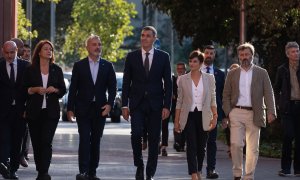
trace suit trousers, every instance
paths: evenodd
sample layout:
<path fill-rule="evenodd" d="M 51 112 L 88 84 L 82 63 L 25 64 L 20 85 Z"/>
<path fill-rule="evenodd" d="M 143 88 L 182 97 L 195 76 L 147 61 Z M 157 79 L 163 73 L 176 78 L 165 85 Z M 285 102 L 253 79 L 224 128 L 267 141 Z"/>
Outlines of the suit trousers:
<path fill-rule="evenodd" d="M 17 115 L 20 114 L 16 111 L 16 107 L 15 106 L 11 106 L 7 115 L 4 119 L 0 119 L 0 162 L 6 164 L 8 160 L 9 157 L 10 159 L 10 171 L 13 172 L 18 171 L 21 153 L 22 136 L 25 130 L 25 120 Z"/>
<path fill-rule="evenodd" d="M 291 173 L 293 142 L 294 141 L 295 142 L 294 155 L 294 160 L 293 164 L 294 172 L 300 173 L 300 129 L 299 131 L 300 125 L 300 102 L 296 105 L 292 100 L 290 103 L 290 110 L 288 113 L 284 114 L 281 115 L 281 120 L 283 131 L 282 155 L 281 160 L 281 169 L 287 173 Z"/>
<path fill-rule="evenodd" d="M 194 173 L 201 172 L 202 170 L 203 162 L 205 154 L 205 150 L 208 136 L 208 132 L 203 130 L 202 119 L 202 112 L 200 111 L 196 111 L 194 112 L 190 112 L 188 116 L 187 123 L 184 129 L 184 133 L 186 136 L 186 144 L 187 142 L 186 152 L 188 167 L 188 172 L 190 175 Z"/>
<path fill-rule="evenodd" d="M 36 166 L 36 170 L 40 173 L 48 173 L 52 157 L 52 143 L 53 139 L 58 123 L 59 119 L 55 119 L 49 118 L 48 112 L 47 108 L 41 110 L 39 117 L 36 119 L 28 119 L 28 121 L 29 131 L 32 143 L 34 159 Z"/>
<path fill-rule="evenodd" d="M 233 167 L 233 175 L 236 177 L 241 177 L 243 174 L 243 148 L 246 142 L 246 149 L 245 172 L 244 179 L 254 179 L 254 175 L 259 153 L 260 127 L 254 125 L 253 120 L 253 110 L 248 110 L 235 108 L 229 113 L 230 123 L 230 131 L 231 151 Z"/>
<path fill-rule="evenodd" d="M 26 122 L 25 129 L 25 133 L 23 135 L 22 145 L 21 152 L 21 156 L 27 157 L 28 156 L 29 148 L 30 141 L 29 128 L 27 123 Z"/>
<path fill-rule="evenodd" d="M 99 162 L 100 158 L 100 142 L 102 137 L 106 119 L 105 117 L 101 116 L 99 109 L 97 108 L 95 103 L 92 103 L 89 108 L 89 110 L 86 115 L 77 116 L 76 119 L 78 125 L 79 139 L 79 147 L 78 151 L 79 157 L 79 172 L 82 173 L 87 173 L 90 175 L 96 175 L 96 170 L 98 167 Z"/>
<path fill-rule="evenodd" d="M 166 119 L 162 120 L 162 126 L 161 141 L 161 146 L 165 146 L 167 147 L 168 145 L 169 131 L 168 124 L 169 126 L 170 116 Z"/>
<path fill-rule="evenodd" d="M 215 170 L 216 162 L 216 158 L 217 146 L 216 142 L 217 136 L 217 125 L 213 130 L 208 132 L 208 137 L 206 150 L 207 152 L 207 172 Z"/>
<path fill-rule="evenodd" d="M 155 110 L 152 108 L 148 99 L 144 98 L 139 106 L 135 109 L 130 111 L 131 121 L 131 143 L 133 151 L 134 161 L 134 165 L 138 167 L 144 166 L 142 152 L 142 145 L 141 140 L 144 133 L 145 127 L 148 135 L 148 159 L 146 169 L 146 175 L 152 177 L 153 177 L 156 171 L 157 165 L 158 154 L 160 137 L 161 129 L 162 117 L 161 119 L 162 113 L 162 109 Z"/>

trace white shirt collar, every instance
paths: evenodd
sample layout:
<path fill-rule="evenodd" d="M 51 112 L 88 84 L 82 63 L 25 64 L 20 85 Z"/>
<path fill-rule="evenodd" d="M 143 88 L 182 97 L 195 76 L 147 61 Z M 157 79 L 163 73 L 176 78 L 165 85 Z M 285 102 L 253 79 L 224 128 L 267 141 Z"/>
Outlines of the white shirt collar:
<path fill-rule="evenodd" d="M 90 63 L 95 61 L 93 60 L 88 56 L 88 59 Z M 100 57 L 99 57 L 95 63 L 98 63 L 100 61 Z"/>
<path fill-rule="evenodd" d="M 254 64 L 252 62 L 250 67 L 248 71 L 246 71 L 243 67 L 241 66 L 240 65 L 241 71 L 245 71 L 246 72 L 251 71 L 253 70 Z"/>
<path fill-rule="evenodd" d="M 154 54 L 154 47 L 152 47 L 152 48 L 149 52 L 149 54 L 152 54 L 150 55 Z M 145 54 L 146 52 L 142 47 L 142 54 Z"/>
<path fill-rule="evenodd" d="M 17 58 L 16 56 L 12 63 L 15 65 L 17 65 Z M 11 65 L 10 64 L 7 60 L 6 63 L 7 65 Z"/>

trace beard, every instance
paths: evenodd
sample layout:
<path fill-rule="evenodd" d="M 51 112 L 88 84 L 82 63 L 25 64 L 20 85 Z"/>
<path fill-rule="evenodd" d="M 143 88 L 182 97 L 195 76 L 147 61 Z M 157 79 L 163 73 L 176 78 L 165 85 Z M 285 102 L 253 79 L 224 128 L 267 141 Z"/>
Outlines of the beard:
<path fill-rule="evenodd" d="M 212 65 L 213 63 L 213 59 L 211 58 L 206 58 L 204 61 L 204 63 L 208 66 Z"/>
<path fill-rule="evenodd" d="M 245 58 L 241 60 L 240 59 L 241 67 L 246 68 L 250 67 L 252 60 L 253 59 L 249 59 Z"/>

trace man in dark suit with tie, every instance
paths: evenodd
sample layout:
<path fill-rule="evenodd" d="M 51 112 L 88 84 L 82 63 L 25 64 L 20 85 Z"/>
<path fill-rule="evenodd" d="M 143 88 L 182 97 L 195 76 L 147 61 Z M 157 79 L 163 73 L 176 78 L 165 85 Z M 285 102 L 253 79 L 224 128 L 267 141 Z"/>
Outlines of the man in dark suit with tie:
<path fill-rule="evenodd" d="M 202 68 L 202 71 L 207 73 L 214 74 L 216 85 L 216 99 L 217 103 L 218 121 L 221 122 L 224 117 L 224 113 L 222 109 L 222 95 L 224 87 L 225 79 L 225 73 L 220 70 L 214 66 L 213 65 L 213 61 L 214 63 L 216 53 L 215 49 L 213 45 L 208 45 L 204 48 L 204 52 L 205 58 Z M 219 176 L 217 172 L 215 171 L 216 161 L 216 157 L 217 147 L 216 143 L 217 133 L 217 125 L 213 130 L 209 132 L 209 135 L 207 143 L 207 174 L 206 178 L 209 179 L 217 179 Z"/>
<path fill-rule="evenodd" d="M 2 52 L 4 56 L 0 62 L 0 129 L 0 172 L 5 179 L 18 179 L 16 172 L 18 170 L 21 153 L 21 149 L 22 137 L 25 131 L 25 122 L 23 118 L 24 113 L 25 109 L 25 104 L 27 92 L 26 91 L 22 84 L 22 80 L 25 70 L 29 63 L 18 58 L 17 57 L 17 53 L 18 49 L 15 42 L 11 41 L 8 41 L 3 44 Z M 10 159 L 10 168 L 8 168 L 6 164 L 7 158 L 8 156 Z"/>
<path fill-rule="evenodd" d="M 75 113 L 80 140 L 79 145 L 79 170 L 80 174 L 77 174 L 76 179 L 79 180 L 101 180 L 96 175 L 96 170 L 98 166 L 100 153 L 100 141 L 103 134 L 106 118 L 113 105 L 116 94 L 116 75 L 112 63 L 109 62 L 101 57 L 102 44 L 99 36 L 95 35 L 91 35 L 86 41 L 86 48 L 89 56 L 75 63 L 73 68 L 71 82 L 69 90 L 68 103 L 67 110 L 68 108 L 68 118 L 69 120 L 73 119 Z"/>
<path fill-rule="evenodd" d="M 147 26 L 142 29 L 141 36 L 141 49 L 128 53 L 125 63 L 122 93 L 122 114 L 125 120 L 129 120 L 129 114 L 131 117 L 131 141 L 133 150 L 134 164 L 137 168 L 136 175 L 137 180 L 144 180 L 144 166 L 142 154 L 142 145 L 141 141 L 143 134 L 144 128 L 147 127 L 148 141 L 149 145 L 148 158 L 146 169 L 147 180 L 152 180 L 156 170 L 157 164 L 161 127 L 162 120 L 164 120 L 169 116 L 171 103 L 172 91 L 172 84 L 170 62 L 168 53 L 154 48 L 153 44 L 157 37 L 157 32 L 155 28 L 151 26 Z"/>

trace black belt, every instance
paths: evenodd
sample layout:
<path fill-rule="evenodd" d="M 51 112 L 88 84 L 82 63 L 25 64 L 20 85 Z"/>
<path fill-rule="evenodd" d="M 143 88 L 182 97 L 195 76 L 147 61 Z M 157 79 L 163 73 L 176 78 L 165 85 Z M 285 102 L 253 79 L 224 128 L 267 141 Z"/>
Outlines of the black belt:
<path fill-rule="evenodd" d="M 291 100 L 290 102 L 293 104 L 298 105 L 300 105 L 300 100 Z"/>
<path fill-rule="evenodd" d="M 253 111 L 252 107 L 240 106 L 235 106 L 235 108 L 237 108 L 251 111 L 252 109 Z"/>

